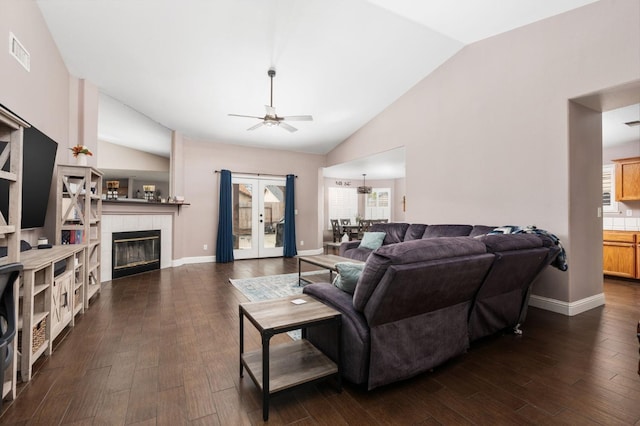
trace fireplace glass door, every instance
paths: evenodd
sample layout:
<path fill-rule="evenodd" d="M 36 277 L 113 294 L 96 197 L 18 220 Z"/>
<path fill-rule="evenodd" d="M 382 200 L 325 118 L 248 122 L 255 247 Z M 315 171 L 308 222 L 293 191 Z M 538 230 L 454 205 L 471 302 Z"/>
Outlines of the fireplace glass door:
<path fill-rule="evenodd" d="M 112 260 L 112 277 L 116 278 L 148 271 L 160 268 L 161 242 L 161 230 L 150 230 L 148 231 L 138 231 L 113 233 Z"/>
<path fill-rule="evenodd" d="M 268 257 L 278 257 L 283 255 L 284 227 L 285 199 L 285 179 L 265 179 L 233 176 L 232 181 L 233 229 L 234 245 L 234 258 L 239 259 Z"/>

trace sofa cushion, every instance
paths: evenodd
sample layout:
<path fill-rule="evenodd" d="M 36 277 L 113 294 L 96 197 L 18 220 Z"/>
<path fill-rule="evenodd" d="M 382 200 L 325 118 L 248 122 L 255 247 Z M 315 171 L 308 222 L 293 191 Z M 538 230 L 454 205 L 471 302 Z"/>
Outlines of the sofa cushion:
<path fill-rule="evenodd" d="M 333 285 L 342 290 L 348 293 L 353 294 L 358 280 L 364 267 L 364 263 L 339 262 L 335 264 L 338 274 L 334 280 Z"/>
<path fill-rule="evenodd" d="M 449 237 L 465 236 L 469 236 L 473 227 L 470 225 L 444 224 L 440 225 L 431 225 L 427 226 L 423 235 L 422 238 Z"/>
<path fill-rule="evenodd" d="M 373 232 L 385 232 L 386 234 L 383 245 L 393 244 L 403 242 L 406 232 L 410 225 L 406 223 L 400 223 L 392 222 L 390 223 L 378 223 L 372 224 L 368 231 Z"/>
<path fill-rule="evenodd" d="M 426 224 L 410 224 L 406 232 L 404 237 L 404 241 L 409 241 L 414 240 L 421 239 L 424 233 L 427 226 Z"/>
<path fill-rule="evenodd" d="M 543 245 L 543 240 L 534 234 L 490 234 L 476 237 L 477 240 L 482 242 L 487 246 L 487 251 L 491 253 L 542 247 Z"/>
<path fill-rule="evenodd" d="M 401 244 L 384 245 L 372 253 L 368 258 L 355 290 L 353 302 L 356 310 L 363 311 L 371 295 L 391 264 L 400 265 L 467 255 L 486 253 L 486 247 L 482 242 L 476 239 L 467 237 L 445 237 L 436 239 L 425 239 L 409 241 Z"/>
<path fill-rule="evenodd" d="M 364 262 L 368 259 L 369 255 L 374 251 L 368 248 L 364 248 L 356 247 L 358 248 L 353 248 L 346 250 L 343 253 L 341 250 L 340 256 L 350 259 L 357 260 Z"/>
<path fill-rule="evenodd" d="M 378 248 L 382 245 L 385 238 L 386 234 L 385 232 L 364 232 L 363 237 L 360 243 L 359 247 L 363 248 L 367 248 L 372 250 L 376 250 Z"/>
<path fill-rule="evenodd" d="M 481 235 L 485 235 L 492 231 L 496 228 L 496 226 L 476 225 L 474 225 L 473 228 L 470 233 L 469 236 L 474 237 Z"/>

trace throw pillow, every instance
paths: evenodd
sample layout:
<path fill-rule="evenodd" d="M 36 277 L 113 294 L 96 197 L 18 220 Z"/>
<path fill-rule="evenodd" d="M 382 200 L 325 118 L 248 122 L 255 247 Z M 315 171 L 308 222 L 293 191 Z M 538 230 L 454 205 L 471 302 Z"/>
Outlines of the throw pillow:
<path fill-rule="evenodd" d="M 335 264 L 338 274 L 334 280 L 333 285 L 342 290 L 353 295 L 357 283 L 365 264 L 363 263 L 340 262 Z"/>
<path fill-rule="evenodd" d="M 363 237 L 360 243 L 359 247 L 363 248 L 367 248 L 373 250 L 375 250 L 380 247 L 383 243 L 386 233 L 384 232 L 364 232 Z"/>

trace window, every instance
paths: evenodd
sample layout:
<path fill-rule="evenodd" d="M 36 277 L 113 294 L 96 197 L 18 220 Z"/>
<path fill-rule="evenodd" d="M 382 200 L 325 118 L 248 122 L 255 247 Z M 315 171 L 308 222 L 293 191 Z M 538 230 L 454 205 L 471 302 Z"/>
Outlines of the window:
<path fill-rule="evenodd" d="M 373 188 L 371 193 L 367 195 L 365 213 L 365 219 L 385 219 L 390 220 L 390 188 Z"/>
<path fill-rule="evenodd" d="M 351 219 L 351 222 L 355 224 L 355 219 L 358 213 L 358 198 L 356 188 L 328 187 L 328 219 Z M 327 220 L 327 229 L 331 229 L 331 225 L 330 220 Z"/>
<path fill-rule="evenodd" d="M 618 210 L 617 202 L 615 200 L 615 166 L 612 164 L 602 166 L 603 168 L 602 180 L 603 186 L 603 194 L 602 203 L 604 212 L 617 212 Z"/>

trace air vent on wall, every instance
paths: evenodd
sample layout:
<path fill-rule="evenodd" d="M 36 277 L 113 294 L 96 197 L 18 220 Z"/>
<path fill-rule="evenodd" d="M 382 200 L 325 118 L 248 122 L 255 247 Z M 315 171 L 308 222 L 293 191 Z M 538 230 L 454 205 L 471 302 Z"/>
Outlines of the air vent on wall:
<path fill-rule="evenodd" d="M 625 124 L 630 127 L 640 126 L 640 120 L 633 120 L 635 121 L 630 121 L 623 124 Z"/>
<path fill-rule="evenodd" d="M 10 40 L 9 51 L 12 56 L 28 71 L 30 71 L 30 55 L 24 47 L 19 41 L 14 34 L 10 32 Z"/>

